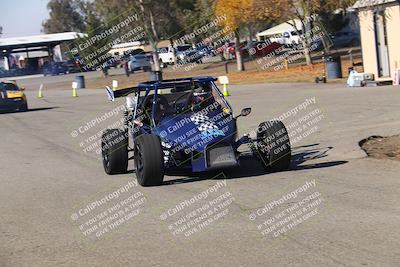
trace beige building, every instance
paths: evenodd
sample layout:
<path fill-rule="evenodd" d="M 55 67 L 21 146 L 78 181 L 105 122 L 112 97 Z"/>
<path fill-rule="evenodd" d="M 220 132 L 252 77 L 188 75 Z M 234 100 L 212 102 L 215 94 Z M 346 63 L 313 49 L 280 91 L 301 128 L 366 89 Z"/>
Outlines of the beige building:
<path fill-rule="evenodd" d="M 364 71 L 375 75 L 375 80 L 379 81 L 390 80 L 394 78 L 395 71 L 400 68 L 400 0 L 358 0 L 354 6 L 359 12 L 360 31 L 361 37 Z"/>

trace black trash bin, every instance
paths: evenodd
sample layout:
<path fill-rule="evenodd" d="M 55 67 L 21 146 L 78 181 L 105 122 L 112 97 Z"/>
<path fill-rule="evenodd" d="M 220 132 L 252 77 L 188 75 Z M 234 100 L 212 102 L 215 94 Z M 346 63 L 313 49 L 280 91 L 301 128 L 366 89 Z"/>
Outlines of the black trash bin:
<path fill-rule="evenodd" d="M 341 57 L 340 59 L 340 56 L 333 57 L 331 56 L 327 58 L 326 62 L 327 74 L 327 78 L 330 79 L 335 79 L 342 78 Z"/>
<path fill-rule="evenodd" d="M 162 75 L 162 71 L 151 71 L 150 74 L 150 81 L 162 81 L 163 79 Z"/>
<path fill-rule="evenodd" d="M 83 75 L 79 75 L 75 77 L 75 80 L 77 84 L 77 89 L 81 89 L 85 88 L 85 79 Z"/>

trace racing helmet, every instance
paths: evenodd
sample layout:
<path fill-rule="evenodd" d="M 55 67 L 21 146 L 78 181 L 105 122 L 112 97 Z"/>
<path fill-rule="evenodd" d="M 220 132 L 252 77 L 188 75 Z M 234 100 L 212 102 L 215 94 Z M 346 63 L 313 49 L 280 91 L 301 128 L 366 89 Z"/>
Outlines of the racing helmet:
<path fill-rule="evenodd" d="M 212 94 L 211 87 L 207 84 L 198 84 L 196 88 L 194 89 L 193 94 L 193 103 L 197 105 L 201 104 L 202 105 L 207 105 L 207 104 L 212 98 Z"/>

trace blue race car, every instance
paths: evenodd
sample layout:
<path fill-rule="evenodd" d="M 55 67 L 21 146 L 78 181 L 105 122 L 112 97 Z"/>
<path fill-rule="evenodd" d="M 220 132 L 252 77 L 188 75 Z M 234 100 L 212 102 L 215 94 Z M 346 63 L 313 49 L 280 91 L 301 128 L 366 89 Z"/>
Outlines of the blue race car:
<path fill-rule="evenodd" d="M 221 170 L 238 166 L 240 153 L 237 149 L 242 145 L 247 145 L 252 153 L 261 161 L 266 168 L 276 171 L 285 170 L 289 168 L 291 157 L 291 149 L 288 133 L 283 123 L 279 121 L 270 121 L 261 123 L 253 133 L 252 139 L 249 133 L 238 139 L 237 134 L 237 118 L 251 114 L 251 108 L 244 108 L 238 116 L 234 116 L 231 107 L 215 84 L 216 79 L 212 77 L 197 77 L 190 78 L 148 82 L 142 83 L 135 87 L 114 91 L 107 87 L 107 93 L 110 100 L 125 96 L 127 102 L 124 114 L 125 127 L 121 129 L 107 129 L 102 136 L 102 154 L 104 170 L 108 174 L 127 173 L 128 159 L 133 159 L 138 183 L 143 186 L 154 186 L 163 184 L 164 174 L 177 169 L 189 169 L 193 172 L 202 172 L 214 170 Z M 129 152 L 133 152 L 133 156 L 129 157 Z M 128 145 L 131 138 L 133 145 Z"/>

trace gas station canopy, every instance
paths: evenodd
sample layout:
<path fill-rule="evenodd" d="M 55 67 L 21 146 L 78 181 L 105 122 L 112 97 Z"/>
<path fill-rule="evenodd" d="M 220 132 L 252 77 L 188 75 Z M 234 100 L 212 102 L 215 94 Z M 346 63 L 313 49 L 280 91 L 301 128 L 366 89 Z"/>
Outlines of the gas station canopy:
<path fill-rule="evenodd" d="M 51 48 L 65 42 L 71 41 L 79 37 L 85 36 L 84 34 L 75 32 L 66 32 L 62 33 L 48 34 L 22 37 L 0 38 L 0 52 L 8 54 L 21 52 L 32 51 L 37 51 L 42 50 L 46 51 Z"/>

